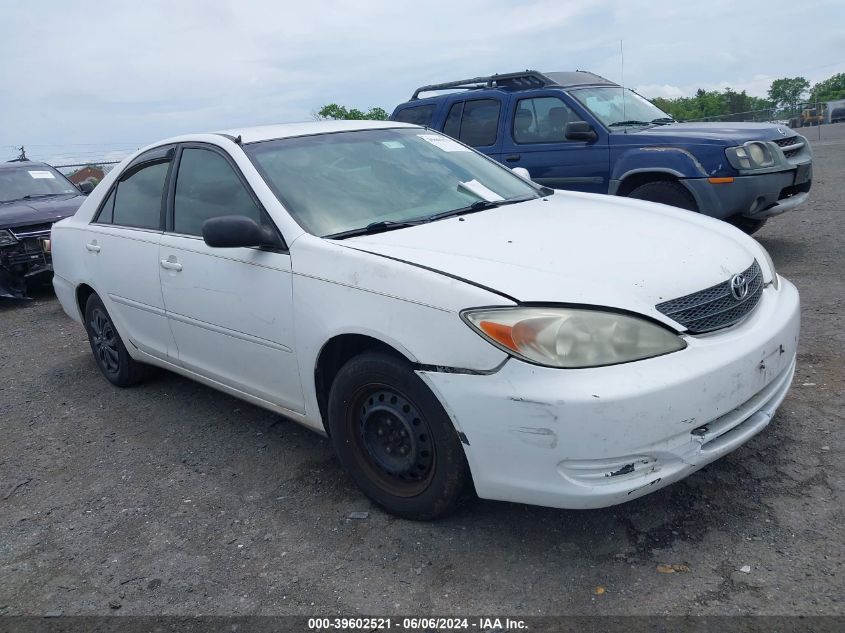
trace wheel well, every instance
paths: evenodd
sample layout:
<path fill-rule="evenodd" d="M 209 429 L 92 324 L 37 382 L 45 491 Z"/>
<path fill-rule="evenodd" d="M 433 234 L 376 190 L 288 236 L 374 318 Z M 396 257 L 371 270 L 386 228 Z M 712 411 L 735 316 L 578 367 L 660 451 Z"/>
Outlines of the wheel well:
<path fill-rule="evenodd" d="M 87 301 L 92 294 L 96 294 L 93 288 L 85 284 L 80 284 L 76 290 L 76 298 L 80 313 L 84 322 L 85 316 L 85 309 Z"/>
<path fill-rule="evenodd" d="M 328 399 L 332 384 L 341 367 L 352 358 L 366 351 L 380 351 L 407 360 L 405 356 L 394 348 L 380 340 L 365 335 L 353 334 L 345 334 L 336 336 L 328 341 L 321 350 L 315 366 L 315 382 L 316 392 L 320 413 L 323 420 L 327 420 Z M 324 424 L 326 430 L 328 433 L 328 424 Z"/>
<path fill-rule="evenodd" d="M 620 196 L 626 196 L 638 187 L 650 182 L 661 181 L 678 182 L 677 178 L 671 174 L 663 172 L 641 172 L 630 175 L 623 179 L 618 188 L 616 194 Z"/>

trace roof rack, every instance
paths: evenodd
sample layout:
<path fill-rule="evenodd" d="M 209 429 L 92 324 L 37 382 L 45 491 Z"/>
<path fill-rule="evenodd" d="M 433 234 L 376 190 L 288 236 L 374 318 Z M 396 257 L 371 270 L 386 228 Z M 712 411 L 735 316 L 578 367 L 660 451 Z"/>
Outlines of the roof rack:
<path fill-rule="evenodd" d="M 484 76 L 438 84 L 423 86 L 415 90 L 411 100 L 419 99 L 419 93 L 452 89 L 464 89 L 469 90 L 500 87 L 508 87 L 516 89 L 527 89 L 559 85 L 547 76 L 535 70 L 526 70 L 521 72 Z"/>

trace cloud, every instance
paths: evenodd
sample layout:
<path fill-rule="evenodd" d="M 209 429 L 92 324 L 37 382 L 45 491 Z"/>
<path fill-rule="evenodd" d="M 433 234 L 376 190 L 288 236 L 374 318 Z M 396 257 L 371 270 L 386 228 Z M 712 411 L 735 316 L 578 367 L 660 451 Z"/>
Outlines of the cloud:
<path fill-rule="evenodd" d="M 802 74 L 815 81 L 845 68 L 834 63 L 844 37 L 837 26 L 845 22 L 845 7 L 834 0 L 787 5 L 774 12 L 765 0 L 712 0 L 705 5 L 664 0 L 625 3 L 621 0 L 431 0 L 426 2 L 401 0 L 317 0 L 309 3 L 266 0 L 159 0 L 106 2 L 45 0 L 38 3 L 7 3 L 0 27 L 0 84 L 5 87 L 0 102 L 0 159 L 14 155 L 13 145 L 28 144 L 31 156 L 87 158 L 99 153 L 124 151 L 176 133 L 306 119 L 324 103 L 335 102 L 361 108 L 380 106 L 390 110 L 421 84 L 525 68 L 545 70 L 589 69 L 617 81 L 622 78 L 619 40 L 625 40 L 625 82 L 649 96 L 690 94 L 700 87 L 725 86 L 762 96 L 773 77 Z M 808 15 L 824 15 L 797 47 L 781 44 Z"/>

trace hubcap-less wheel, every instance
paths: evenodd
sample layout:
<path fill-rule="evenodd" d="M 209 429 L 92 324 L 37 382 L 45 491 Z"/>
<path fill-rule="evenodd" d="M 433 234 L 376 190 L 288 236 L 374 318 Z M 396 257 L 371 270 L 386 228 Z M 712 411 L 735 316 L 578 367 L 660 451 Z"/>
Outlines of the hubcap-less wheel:
<path fill-rule="evenodd" d="M 103 368 L 103 369 L 112 374 L 117 374 L 120 368 L 119 363 L 119 355 L 116 336 L 113 326 L 106 314 L 101 309 L 97 308 L 92 312 L 89 324 L 91 332 L 92 345 L 98 360 Z"/>
<path fill-rule="evenodd" d="M 428 487 L 434 472 L 435 450 L 428 424 L 416 406 L 398 390 L 384 385 L 370 385 L 358 391 L 348 414 L 354 416 L 357 432 L 354 437 L 360 444 L 359 450 L 355 451 L 362 466 L 369 470 L 382 488 L 395 496 L 408 497 L 418 495 Z"/>

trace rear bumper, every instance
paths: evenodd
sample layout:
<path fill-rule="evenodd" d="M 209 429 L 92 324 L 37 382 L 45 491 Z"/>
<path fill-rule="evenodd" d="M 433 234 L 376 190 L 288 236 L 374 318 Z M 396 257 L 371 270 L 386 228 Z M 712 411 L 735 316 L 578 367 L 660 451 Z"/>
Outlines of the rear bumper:
<path fill-rule="evenodd" d="M 788 390 L 794 373 L 799 327 L 799 298 L 795 287 L 784 279 L 779 291 L 767 286 L 758 307 L 745 321 L 729 329 L 704 336 L 689 337 L 687 350 L 630 364 L 591 369 L 563 370 L 536 367 L 513 359 L 493 375 L 476 375 L 418 372 L 436 394 L 470 444 L 464 447 L 477 491 L 480 497 L 564 508 L 591 508 L 608 506 L 637 498 L 682 478 L 740 446 L 768 424 Z"/>
<path fill-rule="evenodd" d="M 737 215 L 757 219 L 764 219 L 793 209 L 807 201 L 812 181 L 812 174 L 810 170 L 810 180 L 795 185 L 797 168 L 784 171 L 757 175 L 737 176 L 732 183 L 712 184 L 705 178 L 687 179 L 683 180 L 696 199 L 700 211 L 706 215 L 723 219 Z"/>

